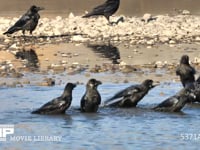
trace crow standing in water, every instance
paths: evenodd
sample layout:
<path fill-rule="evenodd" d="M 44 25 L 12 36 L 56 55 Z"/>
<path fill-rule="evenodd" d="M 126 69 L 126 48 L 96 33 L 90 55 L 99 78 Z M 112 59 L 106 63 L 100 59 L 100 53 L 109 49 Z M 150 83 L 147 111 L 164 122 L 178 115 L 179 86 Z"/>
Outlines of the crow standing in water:
<path fill-rule="evenodd" d="M 31 6 L 30 8 L 18 21 L 4 33 L 3 32 L 4 36 L 6 34 L 11 34 L 20 30 L 22 30 L 23 35 L 25 34 L 25 30 L 31 31 L 30 32 L 31 35 L 32 33 L 35 29 L 38 23 L 40 16 L 38 12 L 39 11 L 44 9 L 45 8 L 35 6 L 35 5 Z"/>
<path fill-rule="evenodd" d="M 85 18 L 93 16 L 97 16 L 101 15 L 105 16 L 105 17 L 108 21 L 110 23 L 109 17 L 115 13 L 118 9 L 120 4 L 120 0 L 107 0 L 105 3 L 96 7 L 89 13 L 82 17 Z"/>
<path fill-rule="evenodd" d="M 81 100 L 81 111 L 84 112 L 97 112 L 98 108 L 101 103 L 101 97 L 97 89 L 98 85 L 102 84 L 101 81 L 99 81 L 95 79 L 90 79 L 87 84 L 86 87 L 86 92 L 83 96 Z"/>
<path fill-rule="evenodd" d="M 185 88 L 183 89 L 179 92 L 173 96 L 169 98 L 168 98 L 162 102 L 154 108 L 153 109 L 157 111 L 173 112 L 177 112 L 181 111 L 181 110 L 185 105 L 187 103 L 196 98 L 196 96 L 192 91 L 190 88 Z"/>
<path fill-rule="evenodd" d="M 195 82 L 195 76 L 194 76 L 196 72 L 194 68 L 189 64 L 189 57 L 188 55 L 184 55 L 181 57 L 180 64 L 177 68 L 176 71 L 176 75 L 180 76 L 180 79 L 182 83 L 183 87 L 184 87 L 188 84 L 193 84 L 191 83 Z"/>
<path fill-rule="evenodd" d="M 136 107 L 136 106 L 141 99 L 148 93 L 148 91 L 158 85 L 153 85 L 153 80 L 148 79 L 144 81 L 143 80 L 142 84 L 133 85 L 117 93 L 112 97 L 104 102 L 104 106 L 117 107 L 123 107 L 127 108 L 132 107 Z"/>
<path fill-rule="evenodd" d="M 64 114 L 66 110 L 70 107 L 72 99 L 72 91 L 76 86 L 76 85 L 72 83 L 68 83 L 65 87 L 63 94 L 59 97 L 56 98 L 49 102 L 45 104 L 40 108 L 32 112 L 32 114 Z"/>

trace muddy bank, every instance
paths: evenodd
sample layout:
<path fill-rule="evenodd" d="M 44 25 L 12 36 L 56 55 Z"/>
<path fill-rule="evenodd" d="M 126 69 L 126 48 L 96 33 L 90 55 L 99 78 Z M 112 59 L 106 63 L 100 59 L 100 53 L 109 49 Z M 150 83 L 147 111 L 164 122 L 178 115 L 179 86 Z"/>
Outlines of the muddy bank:
<path fill-rule="evenodd" d="M 25 38 L 20 31 L 10 36 L 1 34 L 19 18 L 8 18 L 0 17 L 0 76 L 2 79 L 1 85 L 14 87 L 21 86 L 25 84 L 49 86 L 62 83 L 72 79 L 77 82 L 81 83 L 92 77 L 100 78 L 106 82 L 127 82 L 138 81 L 140 82 L 146 78 L 150 78 L 159 82 L 170 81 L 179 81 L 179 79 L 175 74 L 174 70 L 179 62 L 180 57 L 184 54 L 188 54 L 193 65 L 199 71 L 200 57 L 199 51 L 200 33 L 200 17 L 192 15 L 186 10 L 180 14 L 172 16 L 166 15 L 159 15 L 157 16 L 146 14 L 142 17 L 112 16 L 111 20 L 115 21 L 123 17 L 117 24 L 109 25 L 106 19 L 103 17 L 84 19 L 71 13 L 66 18 L 59 16 L 53 18 L 41 17 L 39 24 L 32 37 L 27 34 Z"/>
<path fill-rule="evenodd" d="M 197 70 L 197 76 L 199 75 L 200 65 L 200 54 L 198 50 L 200 47 L 198 44 L 177 44 L 172 47 L 168 45 L 154 45 L 151 49 L 143 45 L 126 47 L 122 44 L 120 45 L 108 43 L 100 44 L 90 44 L 59 43 L 53 44 L 36 45 L 20 47 L 17 49 L 12 48 L 10 49 L 0 51 L 0 68 L 1 86 L 16 87 L 22 87 L 26 85 L 51 86 L 57 84 L 64 84 L 67 82 L 71 81 L 79 83 L 86 83 L 87 80 L 91 78 L 97 78 L 104 82 L 120 83 L 127 82 L 140 82 L 148 78 L 155 80 L 157 82 L 180 82 L 175 73 L 176 66 L 178 65 L 180 57 L 184 54 L 188 54 L 190 57 L 191 63 Z"/>

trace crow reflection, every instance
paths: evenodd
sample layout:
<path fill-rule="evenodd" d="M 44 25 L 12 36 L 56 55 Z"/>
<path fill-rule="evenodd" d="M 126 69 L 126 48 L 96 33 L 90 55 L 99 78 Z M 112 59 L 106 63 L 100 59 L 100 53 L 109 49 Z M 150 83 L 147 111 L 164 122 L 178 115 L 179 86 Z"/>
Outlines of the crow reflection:
<path fill-rule="evenodd" d="M 38 68 L 38 64 L 39 60 L 38 62 L 38 57 L 36 53 L 33 49 L 27 50 L 23 49 L 22 51 L 17 52 L 15 56 L 16 56 L 17 59 L 19 59 L 19 58 L 23 60 L 27 60 L 26 67 L 31 68 Z"/>
<path fill-rule="evenodd" d="M 118 59 L 120 59 L 120 53 L 117 47 L 113 46 L 112 44 L 106 45 L 99 45 L 97 44 L 95 45 L 96 44 L 92 45 L 94 44 L 89 45 L 91 44 L 87 45 L 87 47 L 91 48 L 95 53 L 100 54 L 100 57 L 107 58 L 113 61 L 111 62 L 114 64 L 119 64 Z"/>

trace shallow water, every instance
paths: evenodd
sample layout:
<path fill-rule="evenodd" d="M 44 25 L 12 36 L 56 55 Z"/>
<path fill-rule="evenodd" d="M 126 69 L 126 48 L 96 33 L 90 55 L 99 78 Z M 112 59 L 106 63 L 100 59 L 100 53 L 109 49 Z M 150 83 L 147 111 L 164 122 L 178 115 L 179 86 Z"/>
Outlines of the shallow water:
<path fill-rule="evenodd" d="M 23 13 L 26 10 L 33 4 L 45 7 L 47 9 L 41 13 L 48 15 L 57 15 L 68 16 L 69 13 L 72 12 L 76 15 L 81 15 L 85 13 L 85 11 L 89 11 L 96 6 L 104 2 L 105 0 L 72 0 L 59 0 L 55 1 L 51 0 L 14 0 L 10 1 L 0 0 L 1 5 L 0 6 L 0 12 L 2 16 L 14 15 Z M 174 13 L 173 10 L 176 9 L 185 9 L 189 10 L 194 14 L 200 14 L 199 8 L 200 2 L 200 1 L 196 0 L 167 0 L 169 1 L 163 0 L 121 0 L 121 4 L 119 9 L 117 13 L 119 15 L 123 14 L 124 15 L 134 16 L 137 15 L 143 15 L 144 13 L 161 14 L 167 14 Z"/>
<path fill-rule="evenodd" d="M 1 149 L 37 149 L 37 146 L 44 150 L 65 149 L 77 149 L 90 150 L 113 149 L 117 150 L 126 149 L 144 149 L 148 147 L 148 149 L 198 149 L 200 140 L 193 137 L 185 141 L 181 135 L 187 136 L 187 134 L 198 135 L 200 130 L 199 123 L 200 118 L 198 105 L 188 106 L 184 108 L 182 113 L 167 113 L 155 112 L 150 109 L 151 108 L 166 98 L 174 94 L 181 88 L 181 84 L 172 83 L 168 84 L 164 83 L 150 91 L 148 95 L 139 103 L 138 108 L 126 109 L 100 108 L 98 112 L 93 114 L 81 113 L 75 109 L 79 107 L 80 99 L 85 91 L 85 85 L 78 85 L 73 92 L 73 103 L 69 110 L 67 110 L 65 115 L 57 115 L 53 116 L 47 115 L 40 115 L 30 114 L 30 112 L 50 100 L 60 95 L 63 91 L 64 85 L 49 87 L 28 86 L 23 88 L 1 88 L 0 91 L 1 98 L 0 113 L 0 124 L 15 124 L 15 132 L 12 136 L 29 136 L 32 138 L 35 136 L 57 136 L 61 137 L 61 140 L 52 142 L 44 141 L 40 142 L 28 141 L 10 141 L 10 136 L 8 136 L 6 142 L 0 142 Z M 122 84 L 104 83 L 99 88 L 103 101 L 117 91 L 129 86 L 131 84 Z"/>

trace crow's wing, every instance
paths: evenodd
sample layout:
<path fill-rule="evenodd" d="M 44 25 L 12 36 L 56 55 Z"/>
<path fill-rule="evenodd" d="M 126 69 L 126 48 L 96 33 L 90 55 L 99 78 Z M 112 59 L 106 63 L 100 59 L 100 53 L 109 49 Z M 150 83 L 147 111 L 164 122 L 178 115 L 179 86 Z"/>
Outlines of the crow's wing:
<path fill-rule="evenodd" d="M 36 112 L 38 112 L 49 111 L 49 112 L 60 108 L 65 105 L 66 105 L 66 101 L 61 99 L 60 98 L 62 97 L 57 97 L 59 98 L 54 99 L 51 101 L 45 104 L 35 111 Z"/>
<path fill-rule="evenodd" d="M 25 15 L 23 15 L 14 25 L 7 30 L 4 34 L 11 34 L 17 31 L 22 30 L 25 25 L 30 22 L 31 22 L 31 16 Z"/>
<path fill-rule="evenodd" d="M 194 68 L 190 66 L 182 64 L 176 69 L 176 74 L 179 75 L 189 75 L 197 73 L 196 72 Z"/>
<path fill-rule="evenodd" d="M 177 103 L 178 103 L 178 100 L 176 96 L 173 96 L 167 99 L 162 102 L 157 106 L 155 108 L 167 107 L 171 107 Z"/>
<path fill-rule="evenodd" d="M 117 93 L 112 97 L 108 99 L 104 102 L 104 105 L 109 105 L 113 103 L 116 103 L 122 100 L 122 97 L 127 97 L 136 93 L 141 92 L 141 90 L 140 85 L 133 85 L 129 87 L 121 91 L 120 91 Z"/>
<path fill-rule="evenodd" d="M 107 1 L 105 4 L 104 13 L 108 13 L 112 12 L 112 13 L 117 10 L 119 6 L 119 2 L 113 0 L 111 1 Z"/>
<path fill-rule="evenodd" d="M 133 85 L 131 86 L 126 88 L 118 92 L 112 97 L 108 99 L 108 101 L 111 100 L 118 98 L 123 97 L 127 95 L 129 95 L 133 92 L 137 92 L 141 90 L 140 89 L 138 85 Z"/>
<path fill-rule="evenodd" d="M 28 22 L 32 19 L 31 16 L 27 15 L 23 15 L 14 25 L 16 27 L 22 27 Z"/>

